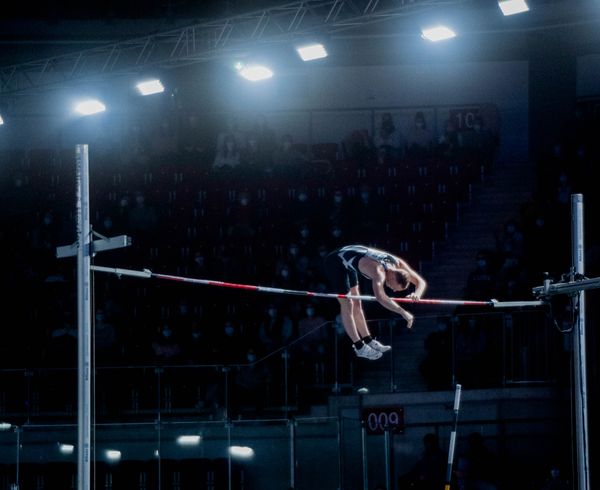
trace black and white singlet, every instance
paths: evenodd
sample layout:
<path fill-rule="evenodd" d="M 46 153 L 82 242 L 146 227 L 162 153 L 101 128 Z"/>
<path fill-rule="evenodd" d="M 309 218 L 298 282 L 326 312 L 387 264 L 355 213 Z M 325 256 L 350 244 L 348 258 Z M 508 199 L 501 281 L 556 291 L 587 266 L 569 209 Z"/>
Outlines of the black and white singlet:
<path fill-rule="evenodd" d="M 325 271 L 330 282 L 336 293 L 347 293 L 350 289 L 358 284 L 358 274 L 359 272 L 358 263 L 361 258 L 367 257 L 379 263 L 386 269 L 393 265 L 397 265 L 397 259 L 392 255 L 384 251 L 361 245 L 348 245 L 333 251 L 326 256 L 325 261 Z M 371 278 L 362 273 L 363 277 Z"/>

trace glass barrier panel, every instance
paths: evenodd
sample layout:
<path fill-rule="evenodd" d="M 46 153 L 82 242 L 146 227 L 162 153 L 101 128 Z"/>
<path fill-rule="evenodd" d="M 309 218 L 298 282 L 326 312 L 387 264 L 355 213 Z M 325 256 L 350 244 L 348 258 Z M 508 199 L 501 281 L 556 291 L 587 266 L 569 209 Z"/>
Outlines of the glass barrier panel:
<path fill-rule="evenodd" d="M 157 447 L 160 454 L 159 463 L 161 488 L 167 489 L 174 488 L 204 488 L 227 489 L 229 480 L 228 467 L 228 426 L 224 421 L 216 422 L 167 422 L 160 425 L 160 440 Z"/>
<path fill-rule="evenodd" d="M 230 427 L 230 437 L 227 462 L 231 477 L 231 489 L 243 488 L 247 490 L 259 490 L 269 488 L 286 488 L 292 486 L 292 460 L 293 426 L 285 420 L 255 421 L 236 421 Z"/>
<path fill-rule="evenodd" d="M 33 401 L 29 403 L 29 411 L 30 419 L 36 423 L 52 422 L 57 423 L 76 423 L 78 402 L 77 397 L 78 375 L 76 368 L 52 369 L 38 369 L 31 371 L 30 377 L 24 381 L 28 387 L 28 399 Z"/>
<path fill-rule="evenodd" d="M 338 418 L 300 418 L 296 420 L 294 450 L 296 463 L 295 468 L 294 488 L 300 490 L 312 490 L 318 488 L 328 488 L 333 489 L 344 488 L 340 482 L 342 474 L 340 436 L 339 438 L 340 424 Z"/>

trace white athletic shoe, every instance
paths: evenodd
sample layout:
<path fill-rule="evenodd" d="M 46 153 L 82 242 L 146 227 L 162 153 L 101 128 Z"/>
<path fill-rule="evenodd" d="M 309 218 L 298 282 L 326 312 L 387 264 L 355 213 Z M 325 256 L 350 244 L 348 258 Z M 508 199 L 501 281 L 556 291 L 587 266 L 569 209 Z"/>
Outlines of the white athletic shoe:
<path fill-rule="evenodd" d="M 388 345 L 385 345 L 374 339 L 372 339 L 367 345 L 373 349 L 382 353 L 388 352 L 388 351 L 392 349 L 392 347 Z"/>
<path fill-rule="evenodd" d="M 382 357 L 382 353 L 372 348 L 369 345 L 365 344 L 358 350 L 353 344 L 353 348 L 357 356 L 371 360 L 376 360 Z"/>

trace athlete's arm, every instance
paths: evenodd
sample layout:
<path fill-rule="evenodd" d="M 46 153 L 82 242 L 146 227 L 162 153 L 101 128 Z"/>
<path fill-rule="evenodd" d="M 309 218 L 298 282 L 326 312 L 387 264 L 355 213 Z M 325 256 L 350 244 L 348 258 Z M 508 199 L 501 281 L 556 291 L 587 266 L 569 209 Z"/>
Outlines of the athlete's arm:
<path fill-rule="evenodd" d="M 400 269 L 405 271 L 408 275 L 409 282 L 415 285 L 415 291 L 406 297 L 416 300 L 421 299 L 427 287 L 427 282 L 403 260 L 396 257 Z"/>
<path fill-rule="evenodd" d="M 380 304 L 387 309 L 402 316 L 407 322 L 407 327 L 411 328 L 414 321 L 414 316 L 403 308 L 385 293 L 385 269 L 379 265 L 375 268 L 375 273 L 372 277 L 372 285 L 375 297 Z"/>

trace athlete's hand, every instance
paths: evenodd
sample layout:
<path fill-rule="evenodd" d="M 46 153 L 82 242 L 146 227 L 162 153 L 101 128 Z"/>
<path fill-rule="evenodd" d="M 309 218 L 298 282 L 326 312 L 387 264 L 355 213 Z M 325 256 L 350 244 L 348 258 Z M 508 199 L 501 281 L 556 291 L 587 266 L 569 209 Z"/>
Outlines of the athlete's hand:
<path fill-rule="evenodd" d="M 414 320 L 414 316 L 411 314 L 407 312 L 403 315 L 403 316 L 407 322 L 407 327 L 408 329 L 412 329 L 413 324 Z"/>
<path fill-rule="evenodd" d="M 414 292 L 408 295 L 407 294 L 407 298 L 413 301 L 419 301 L 421 298 L 421 296 Z"/>

